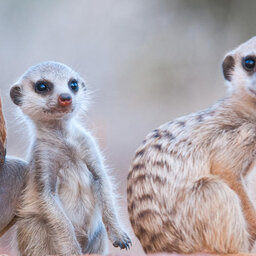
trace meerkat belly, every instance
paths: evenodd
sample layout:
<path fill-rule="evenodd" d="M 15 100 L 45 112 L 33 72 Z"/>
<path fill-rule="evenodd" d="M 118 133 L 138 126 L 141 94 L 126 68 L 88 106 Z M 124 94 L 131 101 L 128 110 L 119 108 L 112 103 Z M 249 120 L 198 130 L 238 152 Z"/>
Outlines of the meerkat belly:
<path fill-rule="evenodd" d="M 82 233 L 87 232 L 96 213 L 96 207 L 92 189 L 93 178 L 85 163 L 79 161 L 73 164 L 70 160 L 69 163 L 59 170 L 59 174 L 57 180 L 58 194 L 64 210 L 68 217 L 70 219 L 76 230 L 82 232 Z"/>

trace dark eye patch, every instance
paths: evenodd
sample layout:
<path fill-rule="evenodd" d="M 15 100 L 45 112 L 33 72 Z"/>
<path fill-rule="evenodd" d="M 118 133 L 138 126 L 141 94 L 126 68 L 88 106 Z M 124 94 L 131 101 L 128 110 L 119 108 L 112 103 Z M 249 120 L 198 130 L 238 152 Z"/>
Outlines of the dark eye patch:
<path fill-rule="evenodd" d="M 255 56 L 246 56 L 246 57 L 242 59 L 242 65 L 244 69 L 248 72 L 250 72 L 254 71 L 254 70 L 256 63 Z"/>
<path fill-rule="evenodd" d="M 79 89 L 78 81 L 75 79 L 70 79 L 70 81 L 68 83 L 69 88 L 74 92 L 77 92 Z"/>
<path fill-rule="evenodd" d="M 53 85 L 50 81 L 44 80 L 40 80 L 38 81 L 34 84 L 34 88 L 36 93 L 45 95 L 52 91 L 53 87 Z"/>

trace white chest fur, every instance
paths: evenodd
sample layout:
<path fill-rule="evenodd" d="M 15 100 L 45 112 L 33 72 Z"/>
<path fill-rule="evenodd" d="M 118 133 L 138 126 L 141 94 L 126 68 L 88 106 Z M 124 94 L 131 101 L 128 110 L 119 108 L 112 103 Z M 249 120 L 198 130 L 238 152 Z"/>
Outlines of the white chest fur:
<path fill-rule="evenodd" d="M 78 141 L 71 141 L 65 139 L 65 140 L 61 147 L 60 152 L 67 154 L 60 156 L 61 160 L 61 164 L 56 166 L 60 166 L 57 172 L 57 183 L 56 192 L 64 211 L 73 224 L 76 230 L 80 230 L 82 232 L 87 231 L 90 226 L 93 217 L 96 213 L 96 206 L 93 194 L 92 187 L 93 181 L 93 177 L 86 164 L 82 159 Z"/>
<path fill-rule="evenodd" d="M 89 226 L 91 221 L 90 216 L 94 215 L 95 204 L 91 185 L 92 180 L 92 176 L 87 167 L 84 163 L 80 162 L 74 163 L 70 162 L 66 169 L 60 169 L 57 181 L 57 192 L 62 205 L 64 210 L 71 221 L 76 228 Z"/>

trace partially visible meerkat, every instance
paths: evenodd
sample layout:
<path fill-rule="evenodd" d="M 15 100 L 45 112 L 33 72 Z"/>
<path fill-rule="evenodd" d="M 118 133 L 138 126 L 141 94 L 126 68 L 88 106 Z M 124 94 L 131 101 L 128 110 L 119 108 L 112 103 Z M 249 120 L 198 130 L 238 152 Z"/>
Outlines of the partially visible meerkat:
<path fill-rule="evenodd" d="M 20 194 L 23 188 L 24 182 L 25 177 L 27 173 L 27 164 L 25 161 L 15 157 L 10 156 L 6 156 L 6 147 L 7 135 L 5 121 L 2 108 L 1 97 L 0 99 L 0 237 L 14 224 L 16 220 L 15 216 L 15 212 L 17 208 Z"/>
<path fill-rule="evenodd" d="M 105 254 L 107 250 L 107 235 L 115 247 L 129 248 L 131 241 L 128 235 L 124 232 L 118 219 L 114 196 L 113 188 L 101 154 L 95 141 L 91 134 L 79 124 L 79 116 L 87 106 L 87 87 L 79 74 L 64 64 L 53 62 L 44 62 L 30 68 L 11 89 L 10 95 L 14 103 L 18 105 L 22 111 L 33 123 L 35 127 L 35 137 L 31 154 L 28 179 L 20 202 L 20 206 L 18 211 L 17 234 L 18 245 L 21 255 L 78 255 L 84 253 L 92 253 Z"/>
<path fill-rule="evenodd" d="M 226 55 L 223 62 L 223 73 L 229 87 L 227 96 L 209 109 L 182 117 L 161 126 L 149 134 L 136 152 L 128 177 L 128 209 L 132 226 L 146 253 L 165 252 L 190 253 L 198 252 L 221 253 L 250 252 L 256 238 L 256 213 L 254 204 L 248 192 L 247 180 L 250 173 L 254 175 L 253 170 L 255 165 L 256 145 L 256 36 Z"/>

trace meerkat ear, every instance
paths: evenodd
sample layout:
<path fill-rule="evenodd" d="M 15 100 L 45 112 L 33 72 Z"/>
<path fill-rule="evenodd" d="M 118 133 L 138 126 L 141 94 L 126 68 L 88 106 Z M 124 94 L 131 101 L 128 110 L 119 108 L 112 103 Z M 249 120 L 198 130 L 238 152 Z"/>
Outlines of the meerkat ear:
<path fill-rule="evenodd" d="M 79 78 L 81 79 L 81 85 L 83 90 L 86 91 L 87 89 L 85 80 L 83 78 Z"/>
<path fill-rule="evenodd" d="M 12 100 L 16 105 L 21 106 L 22 104 L 22 98 L 21 87 L 19 85 L 15 84 L 16 85 L 13 85 L 10 91 L 10 96 Z"/>
<path fill-rule="evenodd" d="M 232 71 L 234 70 L 235 64 L 235 60 L 233 56 L 231 55 L 227 55 L 229 56 L 226 56 L 222 64 L 223 73 L 224 77 L 227 81 L 231 81 L 232 75 Z"/>

